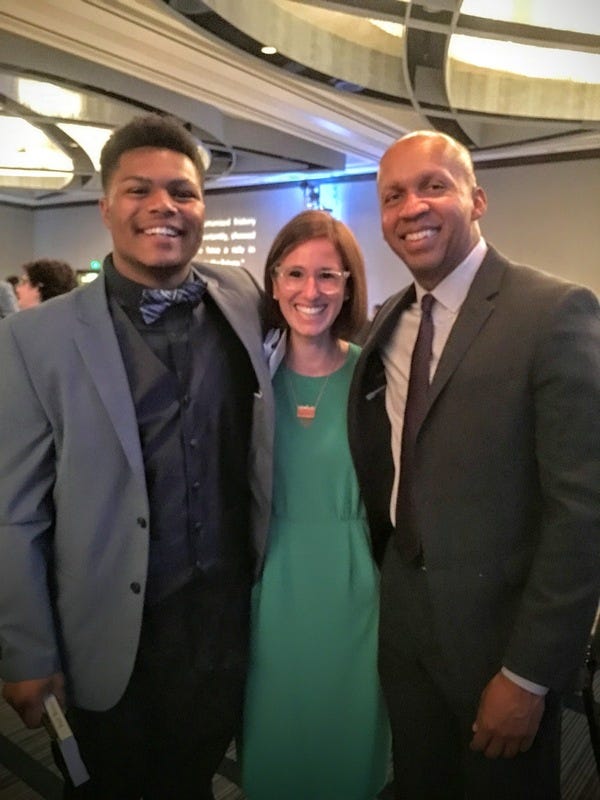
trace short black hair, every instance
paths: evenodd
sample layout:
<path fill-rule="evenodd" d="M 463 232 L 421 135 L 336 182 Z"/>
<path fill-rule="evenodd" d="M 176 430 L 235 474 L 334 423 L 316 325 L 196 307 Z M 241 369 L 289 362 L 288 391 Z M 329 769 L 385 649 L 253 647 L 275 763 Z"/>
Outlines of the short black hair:
<path fill-rule="evenodd" d="M 118 166 L 120 158 L 125 152 L 142 147 L 152 147 L 172 150 L 186 155 L 194 163 L 201 186 L 203 185 L 205 171 L 196 140 L 183 124 L 174 118 L 155 114 L 135 117 L 127 123 L 113 132 L 102 149 L 100 157 L 100 172 L 103 189 L 106 191 L 112 177 Z"/>

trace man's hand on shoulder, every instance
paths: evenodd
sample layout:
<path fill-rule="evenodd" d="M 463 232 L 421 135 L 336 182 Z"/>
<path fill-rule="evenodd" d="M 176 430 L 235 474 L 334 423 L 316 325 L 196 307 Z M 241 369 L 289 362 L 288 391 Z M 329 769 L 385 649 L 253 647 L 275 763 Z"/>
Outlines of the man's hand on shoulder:
<path fill-rule="evenodd" d="M 65 704 L 64 679 L 63 673 L 56 673 L 47 678 L 28 680 L 16 682 L 8 682 L 3 685 L 2 695 L 8 704 L 12 706 L 19 715 L 27 727 L 32 728 L 40 727 L 44 710 L 43 701 L 49 694 L 53 693 L 63 708 Z"/>
<path fill-rule="evenodd" d="M 534 694 L 522 688 L 501 673 L 497 673 L 483 690 L 476 719 L 473 725 L 474 736 L 470 746 L 472 750 L 483 752 L 487 758 L 496 758 L 500 757 L 511 758 L 529 749 L 534 741 L 545 707 L 545 696 Z"/>

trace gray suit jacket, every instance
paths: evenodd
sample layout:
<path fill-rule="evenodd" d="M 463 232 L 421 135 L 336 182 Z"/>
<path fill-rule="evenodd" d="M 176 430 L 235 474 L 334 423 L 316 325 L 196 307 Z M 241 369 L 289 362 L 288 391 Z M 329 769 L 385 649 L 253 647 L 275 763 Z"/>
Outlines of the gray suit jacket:
<path fill-rule="evenodd" d="M 132 671 L 140 629 L 148 552 L 148 498 L 134 406 L 107 303 L 103 275 L 91 284 L 9 318 L 0 324 L 0 356 L 4 385 L 0 399 L 0 675 L 10 681 L 44 677 L 61 670 L 67 673 L 74 703 L 98 711 L 112 706 L 122 694 Z M 207 282 L 207 289 L 247 349 L 260 388 L 254 399 L 252 446 L 249 472 L 252 495 L 252 538 L 260 570 L 270 516 L 273 421 L 273 404 L 270 378 L 262 350 L 258 288 L 246 271 L 201 265 L 197 270 Z M 143 591 L 135 594 L 130 587 L 137 582 Z"/>
<path fill-rule="evenodd" d="M 444 654 L 458 684 L 490 679 L 502 664 L 532 681 L 561 690 L 572 683 L 581 664 L 600 590 L 600 317 L 597 300 L 591 292 L 532 269 L 511 264 L 491 247 L 475 278 L 446 345 L 431 386 L 428 412 L 418 435 L 416 458 L 416 506 L 433 609 Z M 389 504 L 393 473 L 389 423 L 385 409 L 385 373 L 378 351 L 394 331 L 400 314 L 414 299 L 414 286 L 391 298 L 377 315 L 355 371 L 350 394 L 349 429 L 351 447 L 371 525 L 376 553 L 381 556 L 390 535 Z M 381 629 L 384 636 L 399 634 Z"/>
<path fill-rule="evenodd" d="M 8 281 L 0 281 L 0 319 L 1 319 L 19 310 L 19 308 L 16 296 L 12 286 Z"/>

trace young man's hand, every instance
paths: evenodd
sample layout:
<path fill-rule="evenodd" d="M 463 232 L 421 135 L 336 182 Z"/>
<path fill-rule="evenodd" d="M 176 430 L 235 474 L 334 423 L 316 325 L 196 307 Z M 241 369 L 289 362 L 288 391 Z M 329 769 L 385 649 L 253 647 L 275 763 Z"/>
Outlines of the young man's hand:
<path fill-rule="evenodd" d="M 53 693 L 63 709 L 65 705 L 64 678 L 63 673 L 56 673 L 46 678 L 4 683 L 2 694 L 7 703 L 11 705 L 19 715 L 27 727 L 36 728 L 41 726 L 44 710 L 43 701 L 49 694 Z"/>

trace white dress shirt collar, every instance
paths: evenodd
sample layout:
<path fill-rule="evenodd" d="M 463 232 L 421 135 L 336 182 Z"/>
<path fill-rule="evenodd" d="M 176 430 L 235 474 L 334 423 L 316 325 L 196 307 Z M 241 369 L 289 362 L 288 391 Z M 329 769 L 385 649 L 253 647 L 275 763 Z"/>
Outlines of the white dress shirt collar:
<path fill-rule="evenodd" d="M 465 299 L 476 274 L 487 252 L 487 244 L 481 236 L 480 239 L 467 256 L 456 268 L 439 283 L 431 293 L 438 302 L 452 312 L 457 313 Z M 417 300 L 419 307 L 423 295 L 428 292 L 415 281 Z"/>

